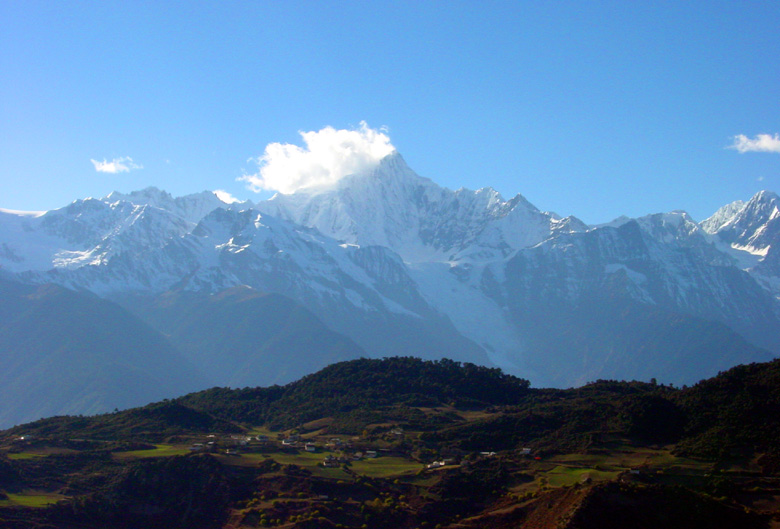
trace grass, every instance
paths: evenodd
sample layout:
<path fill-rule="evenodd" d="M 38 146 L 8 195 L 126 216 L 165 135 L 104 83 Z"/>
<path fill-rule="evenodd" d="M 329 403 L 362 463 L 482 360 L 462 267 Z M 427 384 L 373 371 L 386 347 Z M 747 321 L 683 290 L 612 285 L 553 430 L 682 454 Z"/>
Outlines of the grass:
<path fill-rule="evenodd" d="M 264 435 L 271 439 L 275 439 L 279 432 L 275 431 L 271 431 L 270 429 L 260 426 L 254 426 L 248 433 L 248 435 L 255 436 L 260 435 Z"/>
<path fill-rule="evenodd" d="M 567 465 L 587 467 L 604 466 L 623 466 L 621 465 L 615 465 L 617 458 L 606 455 L 582 454 L 564 454 L 551 457 L 549 461 L 553 463 L 559 463 Z"/>
<path fill-rule="evenodd" d="M 600 454 L 563 454 L 554 456 L 543 464 L 534 465 L 535 484 L 545 483 L 552 487 L 568 486 L 580 482 L 586 474 L 594 481 L 613 480 L 622 471 L 638 467 L 646 467 L 651 472 L 657 471 L 663 473 L 655 477 L 671 484 L 683 484 L 690 487 L 692 481 L 699 482 L 704 474 L 713 467 L 711 463 L 674 456 L 669 450 L 644 448 L 638 449 L 627 449 L 623 448 Z M 529 489 L 528 485 L 520 488 Z"/>
<path fill-rule="evenodd" d="M 309 432 L 317 430 L 321 430 L 326 427 L 330 425 L 333 421 L 333 417 L 326 417 L 309 422 L 302 425 L 303 429 Z"/>
<path fill-rule="evenodd" d="M 10 460 L 26 460 L 39 458 L 46 457 L 44 454 L 25 452 L 19 453 L 8 453 L 7 456 Z"/>
<path fill-rule="evenodd" d="M 598 481 L 611 480 L 617 477 L 618 472 L 614 471 L 602 471 L 589 468 L 573 468 L 562 466 L 557 466 L 545 474 L 549 485 L 553 487 L 569 486 L 579 482 L 587 475 L 594 481 Z"/>
<path fill-rule="evenodd" d="M 275 452 L 270 454 L 254 453 L 245 453 L 238 457 L 224 456 L 219 458 L 226 464 L 237 466 L 253 466 L 270 458 L 280 464 L 287 465 L 296 465 L 309 470 L 316 476 L 337 479 L 345 479 L 350 477 L 340 468 L 327 468 L 320 466 L 327 454 L 322 452 L 311 453 L 307 452 L 291 453 Z M 383 478 L 407 476 L 416 474 L 422 467 L 419 463 L 399 457 L 381 457 L 374 459 L 368 459 L 352 462 L 350 467 L 353 472 L 369 477 Z"/>
<path fill-rule="evenodd" d="M 471 422 L 479 420 L 496 416 L 496 412 L 484 410 L 460 410 L 456 412 L 462 419 L 468 422 Z"/>
<path fill-rule="evenodd" d="M 599 470 L 625 470 L 642 466 L 646 466 L 651 469 L 683 469 L 696 472 L 707 468 L 711 464 L 686 458 L 677 457 L 671 454 L 669 450 L 656 450 L 643 448 L 631 450 L 617 450 L 603 454 L 564 454 L 551 457 L 548 462 L 565 466 L 595 468 Z"/>
<path fill-rule="evenodd" d="M 310 469 L 313 475 L 320 478 L 321 478 L 350 481 L 354 478 L 348 474 L 340 467 L 325 468 L 325 467 L 320 466 Z"/>
<path fill-rule="evenodd" d="M 397 477 L 416 474 L 423 467 L 420 463 L 399 457 L 380 457 L 376 459 L 369 459 L 353 462 L 351 468 L 354 472 L 368 477 L 383 478 Z"/>
<path fill-rule="evenodd" d="M 344 472 L 340 467 L 330 468 L 325 468 L 320 464 L 324 459 L 326 454 L 320 452 L 316 453 L 303 452 L 296 454 L 275 452 L 270 454 L 250 453 L 243 454 L 239 457 L 223 456 L 219 456 L 220 460 L 225 464 L 233 466 L 254 466 L 270 458 L 280 464 L 287 465 L 293 464 L 311 471 L 314 476 L 323 478 L 334 479 L 343 479 L 352 480 L 351 476 Z"/>
<path fill-rule="evenodd" d="M 307 452 L 291 453 L 279 452 L 277 453 L 270 454 L 272 459 L 281 464 L 287 465 L 292 464 L 307 468 L 315 467 L 323 461 L 326 455 L 321 452 Z"/>
<path fill-rule="evenodd" d="M 123 452 L 117 452 L 113 455 L 119 459 L 132 458 L 166 457 L 189 454 L 189 449 L 161 444 L 152 449 L 131 451 Z"/>
<path fill-rule="evenodd" d="M 273 452 L 271 453 L 243 453 L 238 456 L 218 455 L 219 459 L 225 464 L 233 466 L 254 466 L 268 459 L 272 459 L 280 464 L 287 465 L 293 464 L 311 470 L 315 469 L 325 458 L 325 453 L 317 453 L 301 452 L 296 454 L 280 452 Z"/>
<path fill-rule="evenodd" d="M 67 498 L 65 496 L 51 493 L 43 493 L 31 491 L 19 494 L 7 493 L 8 499 L 0 501 L 0 506 L 18 506 L 38 508 L 42 508 Z"/>

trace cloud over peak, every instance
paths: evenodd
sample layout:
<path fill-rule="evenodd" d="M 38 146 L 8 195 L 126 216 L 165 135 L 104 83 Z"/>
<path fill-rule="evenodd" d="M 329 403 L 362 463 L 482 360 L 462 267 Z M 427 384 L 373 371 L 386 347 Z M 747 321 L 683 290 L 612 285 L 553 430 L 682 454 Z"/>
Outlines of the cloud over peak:
<path fill-rule="evenodd" d="M 758 134 L 753 139 L 741 134 L 733 137 L 734 143 L 729 147 L 741 153 L 752 152 L 771 152 L 780 153 L 780 134 L 776 133 L 774 135 L 768 134 Z"/>
<path fill-rule="evenodd" d="M 395 149 L 385 131 L 372 129 L 363 120 L 358 128 L 349 130 L 337 130 L 329 126 L 318 131 L 300 132 L 305 147 L 290 144 L 272 143 L 267 145 L 262 156 L 250 160 L 258 164 L 258 173 L 242 176 L 240 180 L 247 182 L 249 188 L 256 192 L 263 190 L 273 190 L 288 194 L 304 188 L 331 185 L 345 176 L 376 167 L 382 158 L 392 153 Z"/>
<path fill-rule="evenodd" d="M 127 172 L 138 169 L 143 169 L 142 165 L 134 163 L 131 157 L 119 157 L 121 158 L 116 158 L 109 162 L 104 158 L 103 162 L 93 159 L 90 160 L 94 166 L 97 172 L 116 174 L 116 173 Z"/>
<path fill-rule="evenodd" d="M 226 191 L 221 189 L 216 189 L 218 190 L 213 191 L 214 195 L 222 202 L 228 204 L 240 203 L 242 201 L 235 197 Z"/>

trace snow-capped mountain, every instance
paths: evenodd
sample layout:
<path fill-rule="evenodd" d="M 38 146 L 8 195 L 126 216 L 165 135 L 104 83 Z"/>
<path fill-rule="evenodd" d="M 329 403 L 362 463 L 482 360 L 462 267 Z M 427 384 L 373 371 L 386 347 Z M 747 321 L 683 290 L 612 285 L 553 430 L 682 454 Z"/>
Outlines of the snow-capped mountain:
<path fill-rule="evenodd" d="M 737 201 L 720 208 L 714 215 L 702 223 L 702 228 L 708 233 L 717 235 L 719 239 L 729 244 L 736 249 L 747 251 L 752 254 L 764 256 L 772 244 L 777 242 L 780 231 L 780 198 L 775 193 L 767 191 L 761 191 L 747 202 Z"/>
<path fill-rule="evenodd" d="M 704 230 L 714 235 L 716 239 L 731 248 L 747 269 L 769 289 L 773 292 L 776 297 L 780 298 L 780 284 L 778 280 L 780 273 L 780 197 L 773 192 L 763 191 L 757 194 L 746 203 L 739 201 L 725 206 L 701 224 Z"/>
<path fill-rule="evenodd" d="M 663 213 L 591 227 L 574 218 L 541 211 L 519 195 L 507 201 L 491 188 L 452 191 L 414 173 L 396 152 L 370 170 L 348 176 L 328 187 L 303 189 L 256 204 L 223 202 L 211 192 L 176 198 L 156 189 L 76 201 L 66 207 L 38 215 L 0 212 L 0 267 L 16 281 L 53 283 L 115 299 L 141 316 L 151 299 L 171 291 L 215 294 L 244 284 L 256 291 L 278 293 L 302 305 L 333 330 L 346 335 L 371 356 L 406 355 L 441 357 L 497 365 L 538 385 L 571 385 L 599 378 L 650 378 L 687 384 L 741 362 L 765 359 L 769 353 L 780 353 L 780 284 L 774 240 L 779 236 L 777 196 L 764 191 L 746 203 L 731 203 L 700 224 L 683 212 Z"/>
<path fill-rule="evenodd" d="M 121 254 L 138 257 L 149 249 L 164 246 L 169 239 L 190 232 L 205 215 L 217 208 L 237 208 L 246 204 L 228 204 L 219 200 L 214 193 L 206 192 L 173 199 L 172 195 L 154 188 L 148 188 L 125 195 L 115 192 L 101 199 L 89 198 L 75 201 L 65 207 L 35 215 L 0 211 L 0 265 L 10 272 L 42 271 L 64 269 L 77 269 L 87 265 L 100 265 Z"/>
<path fill-rule="evenodd" d="M 354 244 L 376 244 L 390 247 L 402 256 L 424 299 L 451 320 L 460 332 L 484 348 L 494 363 L 535 380 L 565 385 L 602 375 L 599 365 L 576 376 L 548 372 L 549 358 L 561 355 L 559 350 L 546 355 L 535 349 L 546 349 L 551 334 L 571 332 L 579 324 L 569 321 L 566 328 L 538 324 L 539 314 L 556 319 L 546 306 L 551 305 L 562 311 L 580 304 L 602 286 L 622 277 L 622 294 L 643 306 L 679 315 L 723 324 L 750 337 L 753 343 L 780 352 L 780 341 L 771 326 L 777 322 L 777 308 L 758 278 L 741 269 L 745 247 L 727 248 L 705 228 L 714 222 L 698 224 L 683 211 L 652 215 L 634 220 L 625 218 L 601 227 L 588 227 L 574 217 L 561 218 L 537 209 L 519 195 L 507 202 L 492 189 L 450 191 L 416 175 L 396 152 L 383 160 L 372 172 L 343 179 L 332 188 L 300 191 L 291 195 L 278 195 L 258 207 L 270 213 Z M 762 208 L 764 222 L 771 222 L 770 208 Z M 584 341 L 576 340 L 565 347 L 577 349 Z M 599 353 L 582 351 L 583 356 L 600 357 Z M 522 273 L 516 273 L 518 263 L 523 263 Z M 675 382 L 690 379 L 680 375 Z M 534 337 L 543 328 L 544 336 Z"/>
<path fill-rule="evenodd" d="M 563 219 L 554 214 L 540 211 L 519 194 L 507 202 L 490 187 L 474 191 L 463 189 L 452 191 L 416 174 L 408 167 L 400 154 L 395 152 L 382 160 L 376 168 L 366 173 L 348 176 L 327 189 L 305 189 L 289 195 L 278 194 L 258 206 L 262 211 L 298 224 L 316 228 L 325 235 L 353 244 L 385 246 L 397 252 L 407 263 L 459 258 L 462 253 L 475 254 L 477 258 L 505 256 L 512 251 L 540 242 L 555 232 L 585 231 L 588 227 L 574 217 Z"/>
<path fill-rule="evenodd" d="M 483 351 L 458 333 L 447 319 L 432 309 L 419 293 L 402 260 L 390 250 L 382 247 L 349 245 L 323 235 L 317 231 L 263 214 L 252 208 L 242 210 L 224 204 L 210 212 L 195 225 L 157 206 L 112 200 L 113 194 L 105 199 L 78 201 L 66 208 L 45 214 L 39 219 L 57 218 L 54 230 L 50 221 L 29 229 L 30 237 L 58 243 L 48 248 L 47 258 L 38 261 L 52 263 L 48 268 L 31 268 L 17 277 L 36 283 L 50 282 L 120 300 L 132 309 L 129 299 L 142 294 L 153 296 L 169 290 L 186 290 L 216 293 L 240 285 L 247 285 L 259 291 L 283 294 L 306 306 L 333 329 L 349 336 L 376 355 L 408 354 L 425 357 L 440 357 L 445 349 L 453 358 L 489 363 Z M 8 244 L 15 256 L 23 254 L 24 246 Z M 13 261 L 14 266 L 23 267 L 26 259 Z M 81 238 L 66 234 L 81 233 Z"/>

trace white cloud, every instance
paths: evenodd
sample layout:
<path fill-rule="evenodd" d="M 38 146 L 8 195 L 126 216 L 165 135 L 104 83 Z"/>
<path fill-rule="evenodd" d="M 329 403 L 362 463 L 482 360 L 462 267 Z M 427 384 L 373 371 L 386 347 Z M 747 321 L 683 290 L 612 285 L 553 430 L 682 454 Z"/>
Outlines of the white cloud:
<path fill-rule="evenodd" d="M 221 201 L 227 204 L 240 203 L 241 201 L 233 196 L 228 192 L 224 190 L 218 189 L 214 191 L 215 196 Z"/>
<path fill-rule="evenodd" d="M 318 131 L 300 132 L 305 147 L 288 144 L 272 143 L 266 146 L 264 155 L 250 160 L 258 163 L 259 169 L 256 174 L 246 175 L 238 179 L 248 183 L 248 187 L 257 193 L 263 190 L 274 190 L 287 194 L 291 193 L 299 189 L 332 184 L 345 176 L 373 168 L 386 156 L 392 153 L 395 149 L 384 131 L 369 128 L 365 121 L 355 130 L 337 130 L 329 126 Z"/>
<path fill-rule="evenodd" d="M 771 152 L 780 153 L 780 134 L 776 133 L 774 135 L 768 134 L 757 134 L 755 138 L 751 139 L 744 135 L 738 135 L 733 138 L 735 142 L 729 147 L 741 153 L 752 152 Z"/>
<path fill-rule="evenodd" d="M 143 169 L 142 165 L 134 163 L 131 157 L 119 157 L 121 158 L 116 158 L 109 162 L 104 159 L 102 162 L 97 160 L 92 159 L 90 160 L 94 166 L 97 172 L 109 173 L 114 174 L 139 169 Z"/>

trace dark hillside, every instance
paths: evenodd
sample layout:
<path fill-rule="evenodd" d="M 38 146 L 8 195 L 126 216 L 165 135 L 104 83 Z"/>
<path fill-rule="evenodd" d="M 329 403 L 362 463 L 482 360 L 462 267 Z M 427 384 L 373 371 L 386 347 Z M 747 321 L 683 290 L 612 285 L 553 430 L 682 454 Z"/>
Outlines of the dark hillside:
<path fill-rule="evenodd" d="M 669 398 L 677 391 L 669 387 L 637 382 L 599 381 L 579 388 L 568 390 L 529 390 L 527 396 L 515 405 L 500 407 L 500 413 L 487 414 L 484 418 L 471 422 L 444 426 L 423 436 L 423 440 L 432 445 L 442 444 L 465 451 L 481 450 L 488 446 L 492 450 L 507 450 L 531 447 L 544 453 L 584 450 L 598 447 L 605 438 L 618 437 L 637 443 L 675 442 L 681 436 L 684 419 L 680 410 Z"/>
<path fill-rule="evenodd" d="M 7 430 L 11 434 L 28 435 L 64 438 L 76 437 L 106 441 L 131 438 L 158 441 L 172 435 L 178 435 L 194 432 L 240 432 L 240 428 L 231 422 L 216 418 L 206 412 L 200 411 L 173 401 L 165 401 L 124 411 L 89 417 L 81 417 L 63 416 L 44 419 Z"/>
<path fill-rule="evenodd" d="M 171 529 L 195 527 L 205 529 L 222 527 L 226 517 L 226 510 L 229 500 L 229 485 L 222 465 L 208 455 L 203 456 L 148 459 L 131 463 L 114 475 L 99 493 L 72 504 L 59 506 L 56 510 L 58 518 L 76 523 L 87 519 L 96 525 L 115 528 L 167 527 Z"/>
<path fill-rule="evenodd" d="M 731 505 L 726 505 L 711 498 L 679 487 L 630 486 L 616 483 L 610 483 L 593 489 L 577 508 L 570 520 L 564 527 L 568 529 L 622 529 L 628 527 L 635 529 L 684 529 L 699 528 L 722 529 L 762 529 L 767 527 L 766 519 Z"/>
<path fill-rule="evenodd" d="M 335 364 L 282 388 L 248 389 L 231 391 L 213 390 L 193 394 L 179 399 L 182 403 L 201 409 L 220 417 L 254 423 L 268 423 L 274 427 L 291 427 L 307 421 L 360 409 L 371 410 L 390 405 L 427 406 L 453 405 L 459 407 L 515 404 L 528 393 L 529 382 L 504 373 L 497 369 L 456 362 L 450 360 L 428 361 L 407 357 L 381 359 L 363 359 Z"/>
<path fill-rule="evenodd" d="M 682 453 L 704 457 L 720 457 L 750 455 L 757 452 L 780 452 L 780 359 L 770 362 L 738 366 L 680 392 L 675 400 L 686 414 L 687 420 L 684 439 L 677 448 Z"/>

